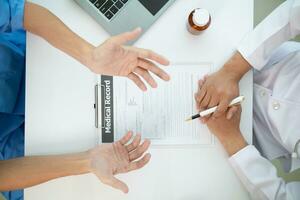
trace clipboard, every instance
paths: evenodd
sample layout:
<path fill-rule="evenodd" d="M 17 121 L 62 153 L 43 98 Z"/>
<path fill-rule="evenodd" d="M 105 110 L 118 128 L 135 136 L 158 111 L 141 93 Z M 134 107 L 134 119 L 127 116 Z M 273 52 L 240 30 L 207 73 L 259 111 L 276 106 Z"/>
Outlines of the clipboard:
<path fill-rule="evenodd" d="M 140 91 L 130 80 L 122 77 L 115 77 L 99 75 L 95 87 L 95 126 L 97 130 L 98 138 L 98 143 L 111 143 L 120 138 L 129 130 L 135 132 L 141 133 L 142 137 L 150 139 L 153 145 L 201 145 L 210 146 L 215 144 L 215 138 L 210 133 L 206 126 L 202 125 L 196 120 L 190 123 L 184 121 L 185 118 L 196 112 L 194 98 L 194 94 L 198 88 L 198 80 L 202 78 L 213 71 L 213 63 L 207 62 L 184 62 L 180 63 L 174 63 L 165 69 L 171 76 L 171 82 L 164 82 L 155 77 L 155 79 L 158 83 L 158 88 L 154 89 L 148 87 L 148 91 L 144 92 Z M 177 100 L 172 98 L 176 96 L 187 100 Z M 159 99 L 163 99 L 164 105 L 161 104 Z M 159 114 L 155 113 L 163 112 Z"/>

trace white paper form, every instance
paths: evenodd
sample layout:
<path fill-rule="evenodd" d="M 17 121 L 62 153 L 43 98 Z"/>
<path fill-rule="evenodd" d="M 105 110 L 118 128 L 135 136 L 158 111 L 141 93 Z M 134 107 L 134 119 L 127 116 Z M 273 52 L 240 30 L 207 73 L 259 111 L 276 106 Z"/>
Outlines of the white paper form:
<path fill-rule="evenodd" d="M 212 63 L 185 63 L 180 64 L 176 64 L 163 68 L 171 75 L 171 81 L 165 82 L 157 78 L 158 88 L 154 89 L 148 87 L 147 91 L 143 92 L 132 82 L 125 78 L 113 77 L 113 110 L 108 111 L 113 113 L 113 134 L 114 140 L 121 138 L 129 129 L 135 132 L 141 133 L 143 138 L 148 138 L 152 140 L 152 144 L 195 144 L 210 145 L 214 144 L 214 138 L 209 132 L 206 126 L 201 124 L 197 119 L 189 123 L 184 120 L 197 112 L 195 105 L 194 94 L 198 88 L 198 80 L 212 71 Z M 102 134 L 109 133 L 107 127 L 104 127 Z M 106 88 L 102 90 L 108 91 Z"/>

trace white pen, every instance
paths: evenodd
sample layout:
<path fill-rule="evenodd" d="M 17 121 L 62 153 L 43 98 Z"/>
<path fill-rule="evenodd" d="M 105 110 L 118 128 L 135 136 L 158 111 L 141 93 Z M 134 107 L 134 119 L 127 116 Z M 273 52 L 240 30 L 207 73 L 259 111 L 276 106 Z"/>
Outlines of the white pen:
<path fill-rule="evenodd" d="M 186 121 L 190 121 L 197 118 L 202 117 L 204 117 L 213 113 L 216 111 L 218 106 L 216 106 L 211 108 L 210 108 L 206 110 L 202 111 L 199 113 L 187 119 L 186 120 Z M 245 100 L 245 97 L 243 96 L 239 96 L 232 100 L 230 104 L 229 103 L 229 107 L 240 104 Z"/>

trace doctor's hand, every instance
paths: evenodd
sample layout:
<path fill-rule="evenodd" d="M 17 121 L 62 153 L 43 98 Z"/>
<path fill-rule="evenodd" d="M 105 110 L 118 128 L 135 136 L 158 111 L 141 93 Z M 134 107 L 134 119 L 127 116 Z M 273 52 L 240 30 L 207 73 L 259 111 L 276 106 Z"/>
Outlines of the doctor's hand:
<path fill-rule="evenodd" d="M 103 183 L 122 191 L 125 193 L 129 192 L 128 186 L 123 182 L 115 177 L 116 174 L 125 173 L 130 171 L 139 169 L 146 165 L 149 161 L 151 156 L 149 153 L 142 155 L 146 152 L 150 145 L 150 140 L 145 140 L 141 145 L 141 135 L 136 135 L 131 143 L 127 144 L 133 136 L 132 132 L 128 132 L 122 139 L 111 144 L 103 144 L 96 147 L 88 152 L 90 156 L 90 167 L 91 172 L 95 174 Z"/>
<path fill-rule="evenodd" d="M 249 63 L 243 58 L 241 54 L 237 52 L 220 70 L 210 75 L 199 81 L 199 87 L 198 92 L 194 95 L 197 102 L 197 108 L 200 110 L 204 110 L 218 105 L 217 111 L 211 116 L 206 117 L 202 119 L 202 122 L 205 123 L 212 117 L 217 118 L 225 114 L 229 105 L 231 101 L 239 95 L 239 82 L 242 77 L 250 68 Z M 226 116 L 230 119 L 234 115 L 233 110 L 229 110 Z"/>
<path fill-rule="evenodd" d="M 225 115 L 221 115 L 220 117 L 212 119 L 207 122 L 207 125 L 212 134 L 214 134 L 219 140 L 229 155 L 230 156 L 234 154 L 245 147 L 247 145 L 240 131 L 240 127 L 241 107 L 239 106 L 235 106 L 230 108 L 236 113 L 229 119 Z"/>
<path fill-rule="evenodd" d="M 126 43 L 137 38 L 140 34 L 142 30 L 138 28 L 132 31 L 124 33 L 110 38 L 101 45 L 93 49 L 89 60 L 87 65 L 94 73 L 106 75 L 117 76 L 123 76 L 128 78 L 132 80 L 141 90 L 145 91 L 148 89 L 142 79 L 148 83 L 151 87 L 156 88 L 157 84 L 152 74 L 153 74 L 166 81 L 170 79 L 169 75 L 163 70 L 157 66 L 154 62 L 158 63 L 162 65 L 169 65 L 169 61 L 165 58 L 150 50 L 138 48 L 131 46 L 125 46 Z"/>

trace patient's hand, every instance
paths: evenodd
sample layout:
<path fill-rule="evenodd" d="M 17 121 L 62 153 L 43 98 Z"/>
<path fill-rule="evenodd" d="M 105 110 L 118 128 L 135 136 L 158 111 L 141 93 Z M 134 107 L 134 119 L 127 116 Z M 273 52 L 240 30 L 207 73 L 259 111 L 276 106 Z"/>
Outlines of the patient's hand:
<path fill-rule="evenodd" d="M 112 37 L 106 41 L 98 47 L 92 50 L 91 56 L 88 62 L 89 68 L 94 72 L 98 74 L 117 76 L 123 76 L 128 78 L 132 80 L 138 87 L 144 91 L 148 89 L 141 79 L 142 78 L 153 88 L 157 87 L 157 83 L 152 76 L 151 72 L 160 78 L 166 81 L 170 79 L 169 75 L 156 65 L 153 61 L 154 61 L 162 65 L 168 65 L 169 61 L 162 56 L 155 53 L 149 50 L 138 48 L 131 46 L 123 46 L 128 42 L 135 39 L 139 36 L 141 32 L 140 27 L 130 32 L 125 33 Z"/>
<path fill-rule="evenodd" d="M 91 171 L 105 184 L 109 185 L 126 193 L 128 192 L 128 187 L 125 183 L 114 177 L 114 175 L 121 173 L 125 173 L 130 171 L 139 169 L 146 165 L 149 162 L 151 155 L 148 153 L 143 156 L 149 147 L 150 141 L 146 140 L 141 144 L 141 135 L 136 135 L 131 143 L 127 145 L 127 144 L 132 137 L 132 133 L 128 132 L 122 139 L 118 141 L 111 144 L 103 144 L 89 151 L 91 162 Z"/>
<path fill-rule="evenodd" d="M 168 65 L 169 61 L 163 57 L 149 50 L 128 46 L 123 46 L 128 42 L 137 38 L 141 34 L 141 29 L 139 28 L 133 31 L 125 33 L 112 37 L 104 42 L 101 46 L 95 47 L 74 33 L 61 21 L 52 13 L 48 10 L 35 4 L 26 2 L 24 13 L 24 28 L 28 31 L 38 35 L 48 41 L 50 44 L 76 59 L 95 73 L 105 75 L 129 77 L 137 86 L 143 90 L 147 89 L 144 83 L 141 79 L 142 78 L 153 87 L 157 87 L 157 84 L 149 72 L 151 72 L 164 80 L 169 80 L 169 76 L 163 70 L 156 66 L 153 62 L 156 62 L 163 65 Z M 46 21 L 52 23 L 44 23 Z"/>
<path fill-rule="evenodd" d="M 227 116 L 225 115 L 221 115 L 220 117 L 212 119 L 207 122 L 207 125 L 212 134 L 214 134 L 219 140 L 227 152 L 230 156 L 234 154 L 243 148 L 247 145 L 240 131 L 240 127 L 241 107 L 239 106 L 235 106 L 231 108 L 234 109 L 235 114 L 229 119 L 225 117 Z"/>

